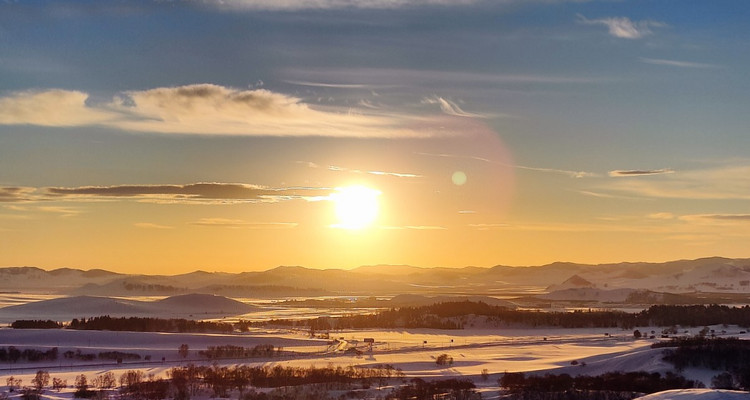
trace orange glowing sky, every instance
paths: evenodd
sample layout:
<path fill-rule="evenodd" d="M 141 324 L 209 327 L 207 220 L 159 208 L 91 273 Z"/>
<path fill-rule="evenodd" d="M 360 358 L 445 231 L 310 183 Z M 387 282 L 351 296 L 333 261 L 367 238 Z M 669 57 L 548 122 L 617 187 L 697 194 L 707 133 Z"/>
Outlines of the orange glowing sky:
<path fill-rule="evenodd" d="M 587 262 L 657 261 L 708 256 L 749 257 L 750 141 L 748 27 L 742 17 L 750 8 L 745 2 L 641 1 L 608 2 L 526 1 L 409 2 L 370 0 L 347 6 L 338 1 L 245 1 L 228 3 L 164 2 L 94 6 L 77 2 L 0 3 L 0 261 L 0 266 L 100 268 L 131 273 L 177 273 L 195 270 L 248 271 L 290 264 L 323 269 L 378 264 L 445 266 L 537 265 L 557 261 Z"/>

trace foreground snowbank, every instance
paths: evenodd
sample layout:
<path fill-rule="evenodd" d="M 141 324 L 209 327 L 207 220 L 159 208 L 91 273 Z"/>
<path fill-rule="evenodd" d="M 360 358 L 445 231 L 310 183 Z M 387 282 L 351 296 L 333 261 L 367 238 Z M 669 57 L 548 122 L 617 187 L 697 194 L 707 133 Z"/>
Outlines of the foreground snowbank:
<path fill-rule="evenodd" d="M 679 390 L 671 390 L 655 393 L 638 398 L 635 400 L 745 400 L 750 399 L 750 392 L 745 392 L 724 390 L 712 389 L 681 389 Z"/>

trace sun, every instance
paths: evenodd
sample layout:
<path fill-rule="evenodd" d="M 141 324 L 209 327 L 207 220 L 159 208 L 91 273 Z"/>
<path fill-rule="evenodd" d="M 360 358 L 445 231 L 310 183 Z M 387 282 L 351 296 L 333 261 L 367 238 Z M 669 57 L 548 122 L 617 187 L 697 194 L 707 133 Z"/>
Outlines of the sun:
<path fill-rule="evenodd" d="M 381 192 L 377 190 L 363 186 L 348 186 L 346 187 L 337 187 L 331 197 L 334 203 L 335 212 L 338 222 L 334 227 L 352 230 L 359 230 L 370 226 L 377 218 L 379 211 L 378 197 L 380 196 Z"/>

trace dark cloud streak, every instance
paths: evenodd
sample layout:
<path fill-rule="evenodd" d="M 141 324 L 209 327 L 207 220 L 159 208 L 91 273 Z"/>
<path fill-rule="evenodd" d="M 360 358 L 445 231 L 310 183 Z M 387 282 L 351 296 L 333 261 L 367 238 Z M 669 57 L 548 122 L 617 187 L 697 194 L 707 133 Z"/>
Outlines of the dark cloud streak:
<path fill-rule="evenodd" d="M 129 185 L 107 186 L 88 186 L 72 188 L 45 188 L 47 197 L 79 197 L 128 198 L 147 198 L 154 197 L 181 200 L 261 200 L 269 198 L 277 199 L 282 198 L 301 198 L 311 195 L 326 195 L 329 188 L 298 187 L 280 188 L 269 188 L 257 185 L 233 183 L 202 182 L 182 185 Z"/>
<path fill-rule="evenodd" d="M 30 194 L 35 189 L 26 187 L 0 187 L 0 202 L 4 202 L 8 203 L 13 202 L 17 202 L 32 201 Z"/>
<path fill-rule="evenodd" d="M 609 172 L 609 177 L 617 177 L 640 176 L 658 175 L 667 174 L 671 174 L 675 172 L 674 170 L 670 169 L 659 169 L 655 170 L 614 170 Z"/>

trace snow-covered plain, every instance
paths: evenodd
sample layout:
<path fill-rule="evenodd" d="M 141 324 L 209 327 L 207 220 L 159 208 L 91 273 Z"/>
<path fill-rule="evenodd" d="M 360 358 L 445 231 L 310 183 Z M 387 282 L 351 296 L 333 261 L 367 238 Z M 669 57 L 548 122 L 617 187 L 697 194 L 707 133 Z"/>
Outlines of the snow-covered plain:
<path fill-rule="evenodd" d="M 253 366 L 278 365 L 303 367 L 316 366 L 373 366 L 379 364 L 389 364 L 402 370 L 407 377 L 438 378 L 470 378 L 482 389 L 484 398 L 492 398 L 497 395 L 497 379 L 505 372 L 543 372 L 596 375 L 612 371 L 644 371 L 665 373 L 673 368 L 661 359 L 661 350 L 649 348 L 656 339 L 634 339 L 630 331 L 600 329 L 535 329 L 399 330 L 348 330 L 331 332 L 331 339 L 310 338 L 307 331 L 258 329 L 242 334 L 199 334 L 48 330 L 24 330 L 0 329 L 0 346 L 46 349 L 57 346 L 60 352 L 80 349 L 84 354 L 113 350 L 151 356 L 149 361 L 126 361 L 119 365 L 113 361 L 75 361 L 61 357 L 55 362 L 0 364 L 0 385 L 11 375 L 29 384 L 38 370 L 48 370 L 51 376 L 66 379 L 70 385 L 78 374 L 86 374 L 89 380 L 110 370 L 118 377 L 128 370 L 139 370 L 162 378 L 170 368 L 191 362 L 209 365 L 210 361 L 199 357 L 198 352 L 210 346 L 229 345 L 251 347 L 260 344 L 271 344 L 284 350 L 277 357 L 221 360 L 219 364 L 228 365 L 244 364 Z M 717 372 L 688 369 L 682 373 L 690 379 L 700 379 L 710 387 L 710 378 Z M 735 397 L 717 397 L 717 391 L 692 392 L 692 397 L 674 397 L 695 400 Z M 356 354 L 334 351 L 331 343 L 333 339 L 350 347 L 357 347 L 362 353 Z M 435 361 L 439 354 L 448 354 L 455 360 L 451 366 L 438 366 Z M 190 350 L 187 358 L 182 358 L 176 351 L 181 344 L 187 344 Z M 58 394 L 48 390 L 50 397 L 71 397 L 65 392 Z M 363 338 L 373 338 L 375 342 L 371 351 Z M 490 373 L 487 381 L 481 378 L 483 369 Z M 649 399 L 667 400 L 673 397 L 653 397 Z"/>

